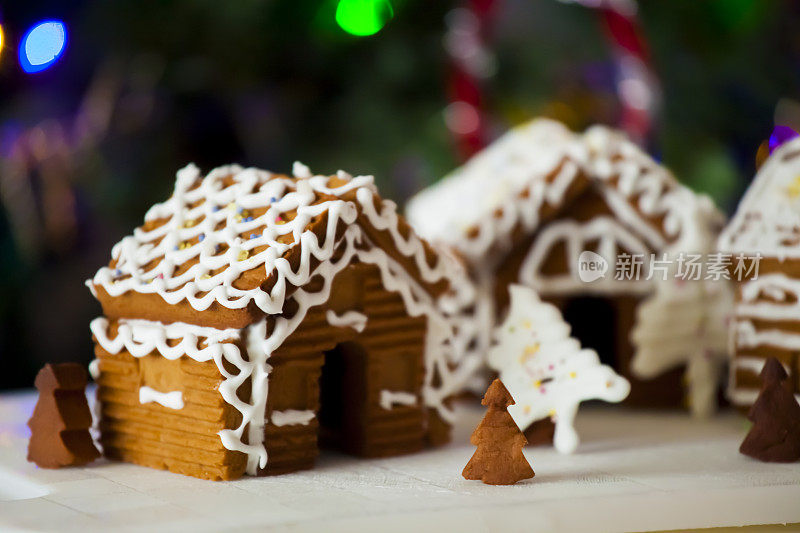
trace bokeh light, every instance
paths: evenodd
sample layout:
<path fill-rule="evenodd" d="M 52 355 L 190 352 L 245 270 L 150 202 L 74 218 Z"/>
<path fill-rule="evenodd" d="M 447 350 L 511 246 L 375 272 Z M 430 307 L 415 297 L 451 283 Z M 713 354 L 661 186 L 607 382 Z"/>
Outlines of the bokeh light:
<path fill-rule="evenodd" d="M 462 101 L 455 101 L 448 105 L 444 111 L 444 120 L 447 127 L 453 132 L 460 135 L 466 135 L 476 132 L 480 126 L 480 115 L 477 109 L 472 104 Z"/>
<path fill-rule="evenodd" d="M 783 144 L 796 137 L 799 135 L 795 130 L 788 126 L 782 125 L 776 125 L 771 134 L 768 141 L 769 151 L 770 154 Z"/>
<path fill-rule="evenodd" d="M 4 45 L 5 39 L 4 33 L 4 29 L 1 24 L 0 27 L 0 53 L 2 53 L 2 50 Z"/>
<path fill-rule="evenodd" d="M 383 28 L 394 15 L 393 9 L 389 0 L 339 0 L 335 16 L 336 21 L 341 28 L 348 33 L 358 36 L 367 36 L 375 34 Z"/>
<path fill-rule="evenodd" d="M 67 36 L 66 28 L 63 22 L 56 20 L 47 20 L 35 24 L 24 36 L 19 47 L 19 58 L 20 64 L 25 72 L 30 73 L 40 72 L 52 66 L 61 56 L 66 48 Z"/>

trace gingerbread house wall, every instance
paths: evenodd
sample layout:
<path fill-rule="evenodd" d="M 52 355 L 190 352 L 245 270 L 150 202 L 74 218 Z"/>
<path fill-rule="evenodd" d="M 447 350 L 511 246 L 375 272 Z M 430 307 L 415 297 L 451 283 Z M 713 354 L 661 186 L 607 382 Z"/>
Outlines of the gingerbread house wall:
<path fill-rule="evenodd" d="M 217 433 L 221 429 L 238 427 L 242 417 L 233 407 L 226 403 L 217 390 L 224 379 L 213 361 L 199 362 L 185 356 L 170 361 L 156 352 L 140 358 L 134 357 L 126 350 L 112 355 L 97 344 L 95 350 L 100 373 L 97 377 L 101 438 L 104 454 L 110 458 L 206 479 L 220 480 L 235 479 L 243 474 L 246 464 L 245 454 L 225 449 Z M 154 402 L 140 403 L 139 389 L 143 384 L 160 391 L 181 390 L 185 404 L 181 410 L 174 410 Z M 239 390 L 242 398 L 249 396 L 249 388 L 246 384 Z"/>
<path fill-rule="evenodd" d="M 317 454 L 317 434 L 323 435 L 323 443 L 359 456 L 372 457 L 409 453 L 422 448 L 425 436 L 425 413 L 422 406 L 421 390 L 424 376 L 423 357 L 427 324 L 424 317 L 409 317 L 400 296 L 383 288 L 378 269 L 374 265 L 356 264 L 346 268 L 336 277 L 328 305 L 311 310 L 301 325 L 271 357 L 270 390 L 267 409 L 269 423 L 265 431 L 265 442 L 269 458 L 265 473 L 274 474 L 311 467 Z M 361 359 L 362 368 L 348 366 L 342 389 L 348 393 L 341 403 L 348 412 L 340 413 L 345 422 L 338 432 L 320 426 L 320 421 L 315 417 L 306 425 L 275 426 L 273 414 L 277 411 L 320 411 L 320 384 L 327 360 L 333 357 Z M 355 311 L 368 317 L 362 333 L 350 327 L 331 327 L 326 316 L 328 311 L 340 314 Z M 397 397 L 398 393 L 406 399 L 412 394 L 415 402 L 410 405 L 387 402 L 386 396 Z M 358 354 L 333 353 L 335 347 L 344 345 Z"/>
<path fill-rule="evenodd" d="M 788 259 L 764 258 L 760 261 L 758 276 L 737 282 L 735 310 L 731 332 L 731 350 L 734 355 L 731 364 L 728 397 L 735 406 L 745 409 L 752 405 L 760 388 L 759 374 L 767 358 L 776 357 L 784 366 L 790 377 L 789 382 L 794 393 L 800 397 L 800 259 Z"/>
<path fill-rule="evenodd" d="M 346 434 L 327 438 L 345 451 L 363 456 L 376 457 L 416 451 L 424 446 L 427 424 L 440 435 L 448 428 L 424 409 L 421 392 L 424 376 L 423 358 L 428 320 L 423 317 L 409 317 L 401 296 L 383 288 L 379 270 L 373 265 L 353 264 L 336 275 L 328 304 L 310 309 L 300 325 L 271 357 L 264 443 L 268 454 L 267 466 L 259 474 L 277 474 L 311 467 L 318 453 L 319 420 L 314 416 L 320 409 L 320 379 L 331 350 L 344 343 L 359 350 L 363 366 L 350 369 L 344 389 L 352 394 L 341 403 L 349 408 L 343 416 L 349 420 Z M 185 356 L 171 361 L 154 352 L 138 359 L 126 351 L 111 355 L 97 344 L 95 352 L 99 360 L 98 397 L 101 402 L 101 442 L 108 457 L 207 479 L 233 479 L 244 474 L 247 456 L 224 448 L 217 433 L 224 429 L 235 429 L 241 422 L 241 415 L 225 402 L 217 390 L 224 379 L 213 361 L 197 362 Z M 139 388 L 145 385 L 160 391 L 182 390 L 185 406 L 178 411 L 156 403 L 139 403 Z M 351 311 L 367 317 L 364 329 L 359 333 L 357 325 L 331 325 L 329 311 L 339 316 Z M 237 392 L 244 401 L 250 396 L 247 383 Z"/>
<path fill-rule="evenodd" d="M 630 335 L 636 319 L 636 309 L 648 292 L 631 291 L 630 282 L 604 286 L 603 292 L 597 292 L 591 282 L 571 291 L 555 290 L 547 285 L 546 277 L 569 275 L 571 271 L 566 246 L 561 242 L 552 247 L 538 272 L 544 276 L 543 287 L 534 287 L 544 300 L 556 305 L 563 313 L 574 304 L 573 313 L 567 312 L 566 319 L 579 315 L 574 308 L 579 307 L 583 298 L 589 297 L 597 299 L 598 304 L 605 304 L 608 312 L 613 314 L 613 355 L 600 347 L 592 345 L 581 333 L 581 329 L 573 317 L 574 333 L 589 347 L 597 349 L 604 361 L 611 365 L 631 382 L 631 392 L 625 400 L 627 404 L 654 407 L 680 407 L 684 400 L 682 379 L 685 369 L 683 365 L 650 380 L 641 380 L 633 374 L 630 368 L 635 352 Z M 497 319 L 501 321 L 508 307 L 509 299 L 508 286 L 513 283 L 528 284 L 521 274 L 522 265 L 531 253 L 537 239 L 553 225 L 566 221 L 572 221 L 583 224 L 601 217 L 617 219 L 614 213 L 594 187 L 590 187 L 562 209 L 562 215 L 555 217 L 532 234 L 519 237 L 518 242 L 500 263 L 495 273 L 493 291 Z M 585 250 L 597 251 L 598 240 L 586 241 Z M 591 321 L 593 317 L 577 316 L 580 321 Z M 613 264 L 605 277 L 614 276 Z M 635 250 L 619 249 L 619 252 L 639 253 Z"/>

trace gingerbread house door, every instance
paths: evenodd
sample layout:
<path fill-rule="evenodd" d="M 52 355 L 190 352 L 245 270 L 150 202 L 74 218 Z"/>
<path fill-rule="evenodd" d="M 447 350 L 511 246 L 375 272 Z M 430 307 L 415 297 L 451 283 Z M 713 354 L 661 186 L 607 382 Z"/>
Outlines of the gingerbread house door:
<path fill-rule="evenodd" d="M 326 351 L 319 380 L 320 390 L 319 425 L 320 445 L 360 456 L 386 456 L 420 450 L 424 441 L 424 414 L 421 390 L 424 374 L 423 357 L 427 331 L 427 318 L 409 316 L 401 295 L 384 289 L 380 272 L 376 266 L 367 264 L 353 264 L 340 273 L 333 284 L 327 312 L 328 322 L 338 326 L 338 343 L 333 349 Z"/>
<path fill-rule="evenodd" d="M 337 345 L 333 350 L 326 351 L 320 377 L 320 406 L 318 417 L 320 428 L 319 440 L 322 447 L 336 449 L 356 455 L 361 455 L 366 429 L 366 404 L 367 398 L 366 377 L 367 353 L 361 345 L 355 342 L 345 342 Z"/>

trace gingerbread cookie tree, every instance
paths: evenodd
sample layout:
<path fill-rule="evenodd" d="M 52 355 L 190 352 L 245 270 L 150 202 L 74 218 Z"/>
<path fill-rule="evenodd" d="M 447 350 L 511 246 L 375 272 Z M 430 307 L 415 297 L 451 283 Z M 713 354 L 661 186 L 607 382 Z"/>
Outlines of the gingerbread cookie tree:
<path fill-rule="evenodd" d="M 756 459 L 768 462 L 792 462 L 800 460 L 800 406 L 789 389 L 787 381 L 788 375 L 780 362 L 774 357 L 767 360 L 761 373 L 762 388 L 755 402 L 748 413 L 748 417 L 754 424 L 740 446 L 740 452 Z"/>
<path fill-rule="evenodd" d="M 28 449 L 28 460 L 44 468 L 56 468 L 86 464 L 97 458 L 99 454 L 88 431 L 92 421 L 85 393 L 87 378 L 86 372 L 81 365 L 73 363 L 48 364 L 39 371 L 35 381 L 39 396 L 34 412 L 28 423 L 32 433 Z"/>
<path fill-rule="evenodd" d="M 482 401 L 482 405 L 489 407 L 486 414 L 471 436 L 471 443 L 478 447 L 461 474 L 465 479 L 480 480 L 487 484 L 496 485 L 508 485 L 534 476 L 534 472 L 521 451 L 528 442 L 506 409 L 514 403 L 510 393 L 499 379 L 494 379 Z"/>

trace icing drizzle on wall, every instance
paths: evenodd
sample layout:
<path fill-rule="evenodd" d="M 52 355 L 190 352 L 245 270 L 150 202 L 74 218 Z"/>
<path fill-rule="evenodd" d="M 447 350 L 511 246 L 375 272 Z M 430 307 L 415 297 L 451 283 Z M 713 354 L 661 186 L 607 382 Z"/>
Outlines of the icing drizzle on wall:
<path fill-rule="evenodd" d="M 297 410 L 290 409 L 282 411 L 273 411 L 271 418 L 271 422 L 276 426 L 280 427 L 288 425 L 308 425 L 316 416 L 315 412 L 310 410 Z"/>
<path fill-rule="evenodd" d="M 415 395 L 409 392 L 399 391 L 381 390 L 379 403 L 382 408 L 386 410 L 392 410 L 396 405 L 407 406 L 411 406 L 416 405 L 417 399 Z"/>
<path fill-rule="evenodd" d="M 362 313 L 355 311 L 348 311 L 340 315 L 329 309 L 326 313 L 326 319 L 329 324 L 335 327 L 346 327 L 354 329 L 358 332 L 362 332 L 365 328 L 368 320 L 367 316 Z"/>
<path fill-rule="evenodd" d="M 139 388 L 139 402 L 142 404 L 154 402 L 171 409 L 178 410 L 183 409 L 184 406 L 183 395 L 181 391 L 160 392 L 147 386 L 143 386 Z"/>
<path fill-rule="evenodd" d="M 800 336 L 791 326 L 800 316 L 800 280 L 788 277 L 785 273 L 770 273 L 740 283 L 740 301 L 736 303 L 731 332 L 731 351 L 736 354 L 731 363 L 727 395 L 729 400 L 736 405 L 751 405 L 757 395 L 759 389 L 741 386 L 737 379 L 737 371 L 741 370 L 759 376 L 766 358 L 738 354 L 740 350 L 751 350 L 766 346 L 792 351 L 800 350 Z M 770 323 L 772 327 L 762 326 L 758 329 L 753 321 Z M 791 374 L 791 370 L 787 368 L 787 373 Z"/>
<path fill-rule="evenodd" d="M 108 353 L 116 354 L 124 350 L 133 356 L 139 358 L 155 352 L 172 361 L 186 356 L 198 362 L 213 361 L 224 378 L 218 389 L 224 400 L 242 414 L 242 422 L 236 429 L 220 431 L 223 446 L 228 449 L 245 452 L 248 456 L 248 472 L 255 472 L 256 465 L 266 466 L 267 455 L 263 443 L 263 432 L 249 435 L 254 438 L 249 445 L 242 442 L 242 435 L 248 426 L 257 427 L 259 420 L 263 420 L 264 410 L 258 411 L 259 401 L 245 402 L 238 398 L 237 391 L 244 382 L 258 375 L 256 367 L 265 365 L 265 354 L 257 352 L 258 346 L 254 345 L 245 360 L 236 344 L 230 341 L 240 339 L 239 330 L 220 330 L 183 323 L 164 324 L 142 320 L 119 320 L 117 334 L 112 339 L 108 334 L 109 321 L 102 316 L 91 321 L 90 328 L 98 344 Z M 225 369 L 224 360 L 234 365 L 238 372 L 234 374 Z M 97 379 L 102 371 L 96 363 Z M 179 340 L 178 344 L 170 347 L 170 341 Z"/>

